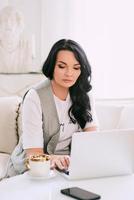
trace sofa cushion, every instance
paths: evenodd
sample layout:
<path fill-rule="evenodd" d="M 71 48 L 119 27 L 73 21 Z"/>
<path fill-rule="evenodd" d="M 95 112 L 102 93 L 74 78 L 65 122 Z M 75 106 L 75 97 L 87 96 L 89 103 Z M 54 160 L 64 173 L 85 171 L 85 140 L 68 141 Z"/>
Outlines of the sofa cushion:
<path fill-rule="evenodd" d="M 18 109 L 19 105 L 21 101 L 21 98 L 16 96 L 12 96 L 14 97 L 0 97 L 0 152 L 11 153 L 14 148 L 16 146 L 18 139 L 17 130 L 18 126 L 17 128 Z"/>
<path fill-rule="evenodd" d="M 119 122 L 117 126 L 117 128 L 122 129 L 130 129 L 134 128 L 134 105 L 128 105 L 123 108 Z"/>
<path fill-rule="evenodd" d="M 121 112 L 123 108 L 123 106 L 109 105 L 97 104 L 96 107 L 96 111 L 99 123 L 100 129 L 101 130 L 105 130 L 114 129 L 116 128 L 120 118 Z"/>
<path fill-rule="evenodd" d="M 5 178 L 5 174 L 6 172 L 7 166 L 10 156 L 9 154 L 1 153 L 0 154 L 0 178 L 1 180 L 4 176 Z"/>

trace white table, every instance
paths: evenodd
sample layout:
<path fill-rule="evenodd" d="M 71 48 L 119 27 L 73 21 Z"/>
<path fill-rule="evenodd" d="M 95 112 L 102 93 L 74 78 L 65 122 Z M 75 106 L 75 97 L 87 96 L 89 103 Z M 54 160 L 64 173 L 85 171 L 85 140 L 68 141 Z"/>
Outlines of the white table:
<path fill-rule="evenodd" d="M 57 176 L 48 180 L 37 180 L 29 179 L 25 174 L 8 179 L 6 179 L 0 182 L 0 200 L 66 200 L 73 199 L 60 193 L 60 189 L 75 186 L 100 194 L 102 196 L 101 200 L 134 200 L 134 175 L 107 178 L 91 179 L 89 180 L 71 181 L 66 180 L 65 178 L 58 174 Z"/>

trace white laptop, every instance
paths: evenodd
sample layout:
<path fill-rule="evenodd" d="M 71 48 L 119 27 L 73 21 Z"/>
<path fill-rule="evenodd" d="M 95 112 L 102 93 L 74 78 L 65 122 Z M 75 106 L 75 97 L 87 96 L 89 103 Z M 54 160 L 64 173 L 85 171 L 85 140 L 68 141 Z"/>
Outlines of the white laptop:
<path fill-rule="evenodd" d="M 67 174 L 66 174 L 62 172 L 66 178 L 73 180 L 74 179 L 80 179 L 93 178 L 109 176 L 125 175 L 132 174 L 134 171 L 134 130 L 109 130 L 111 131 L 87 132 L 82 132 L 74 133 L 73 137 L 72 138 L 71 155 L 69 168 Z"/>

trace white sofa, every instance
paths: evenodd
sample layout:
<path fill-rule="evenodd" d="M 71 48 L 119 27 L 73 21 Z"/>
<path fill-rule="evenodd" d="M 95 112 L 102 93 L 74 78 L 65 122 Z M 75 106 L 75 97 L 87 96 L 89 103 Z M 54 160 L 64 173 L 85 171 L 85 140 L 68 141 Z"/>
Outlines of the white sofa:
<path fill-rule="evenodd" d="M 23 96 L 26 91 L 31 87 L 31 85 L 35 84 L 40 81 L 44 79 L 44 75 L 40 73 L 28 73 L 24 74 L 0 74 L 0 97 L 7 96 L 11 96 L 15 95 L 19 96 Z"/>
<path fill-rule="evenodd" d="M 14 96 L 10 97 L 0 97 L 0 179 L 4 176 L 7 163 L 11 153 L 16 145 L 18 141 L 19 136 L 18 129 L 18 122 L 19 110 L 19 106 L 22 100 L 22 98 L 17 96 Z"/>
<path fill-rule="evenodd" d="M 22 100 L 22 97 L 16 96 L 11 96 L 9 97 L 0 97 L 0 180 L 4 175 L 5 171 L 8 160 L 12 151 L 16 145 L 18 141 L 19 135 L 19 130 L 20 126 L 19 119 L 19 107 Z M 99 123 L 100 126 L 100 130 L 117 129 L 121 129 L 134 128 L 134 122 L 133 124 L 134 114 L 134 99 L 114 100 L 108 100 L 102 99 L 100 100 L 96 100 L 96 110 Z"/>

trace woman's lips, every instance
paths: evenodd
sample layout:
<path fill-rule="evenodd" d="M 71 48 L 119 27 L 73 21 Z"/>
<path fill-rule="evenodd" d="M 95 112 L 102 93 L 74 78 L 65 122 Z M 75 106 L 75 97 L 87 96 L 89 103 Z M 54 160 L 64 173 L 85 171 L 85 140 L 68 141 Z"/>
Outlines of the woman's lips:
<path fill-rule="evenodd" d="M 68 83 L 73 82 L 73 80 L 63 79 L 63 81 Z"/>

